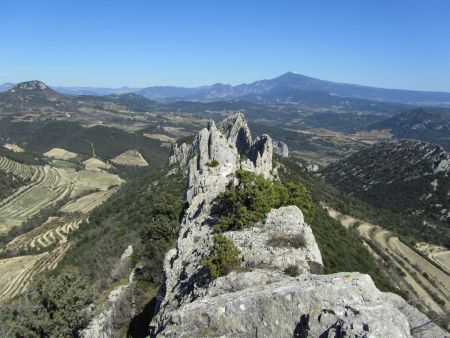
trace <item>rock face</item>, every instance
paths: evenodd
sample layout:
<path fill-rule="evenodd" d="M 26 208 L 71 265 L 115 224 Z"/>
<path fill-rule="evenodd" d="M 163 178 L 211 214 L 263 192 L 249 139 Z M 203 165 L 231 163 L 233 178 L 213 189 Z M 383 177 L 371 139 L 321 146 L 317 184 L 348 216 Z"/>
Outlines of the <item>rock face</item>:
<path fill-rule="evenodd" d="M 284 142 L 276 140 L 273 140 L 273 148 L 274 154 L 281 156 L 281 157 L 285 158 L 289 156 L 289 152 L 288 147 Z"/>
<path fill-rule="evenodd" d="M 253 141 L 244 118 L 240 113 L 230 117 L 217 127 L 212 121 L 197 136 L 188 151 L 189 156 L 178 156 L 186 162 L 187 172 L 186 201 L 189 205 L 182 220 L 176 247 L 167 253 L 164 266 L 165 280 L 159 292 L 155 315 L 149 327 L 150 337 L 344 337 L 411 337 L 430 337 L 443 336 L 444 332 L 432 323 L 425 330 L 418 333 L 413 329 L 427 322 L 427 318 L 397 296 L 380 292 L 369 276 L 358 273 L 340 273 L 332 275 L 314 275 L 321 272 L 323 265 L 321 255 L 311 229 L 305 222 L 301 211 L 295 205 L 272 210 L 264 221 L 241 231 L 232 231 L 224 233 L 240 250 L 242 270 L 211 281 L 201 264 L 201 259 L 209 254 L 213 239 L 211 204 L 219 194 L 235 181 L 234 172 L 241 168 L 272 178 L 272 140 L 266 134 Z"/>
<path fill-rule="evenodd" d="M 304 221 L 303 215 L 299 208 L 295 206 L 290 206 L 272 210 L 267 216 L 265 222 L 254 227 L 248 228 L 241 231 L 231 231 L 226 233 L 226 236 L 231 239 L 242 254 L 242 266 L 246 268 L 261 267 L 283 271 L 290 266 L 295 266 L 302 272 L 310 272 L 310 266 L 320 269 L 323 264 L 320 252 L 311 229 Z M 297 248 L 293 247 L 288 243 L 288 239 L 296 239 L 300 242 Z"/>

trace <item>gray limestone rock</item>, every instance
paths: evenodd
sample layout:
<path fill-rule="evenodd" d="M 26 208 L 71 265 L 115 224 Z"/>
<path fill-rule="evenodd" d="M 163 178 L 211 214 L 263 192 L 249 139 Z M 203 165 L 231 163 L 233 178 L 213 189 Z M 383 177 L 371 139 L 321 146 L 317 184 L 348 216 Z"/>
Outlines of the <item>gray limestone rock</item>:
<path fill-rule="evenodd" d="M 287 144 L 281 141 L 276 140 L 272 140 L 274 154 L 281 156 L 281 157 L 285 158 L 289 156 L 289 152 Z"/>
<path fill-rule="evenodd" d="M 323 264 L 321 254 L 311 229 L 304 221 L 303 215 L 299 208 L 295 206 L 289 206 L 277 209 L 273 209 L 268 215 L 265 222 L 256 226 L 239 231 L 226 232 L 226 236 L 232 240 L 237 248 L 241 251 L 242 257 L 242 261 L 241 265 L 246 268 L 263 267 L 267 269 L 283 271 L 291 266 L 295 267 L 301 272 L 309 272 L 311 266 L 320 271 Z"/>
<path fill-rule="evenodd" d="M 244 286 L 240 288 L 227 288 L 226 293 L 209 294 L 184 306 L 171 314 L 160 337 L 344 337 L 344 332 L 346 337 L 410 337 L 410 327 L 407 319 L 394 305 L 390 303 L 376 287 L 369 276 L 357 273 L 342 273 L 330 275 L 313 275 L 305 274 L 297 277 L 279 276 L 280 280 L 261 277 L 264 273 L 258 271 L 245 273 L 232 273 L 235 284 Z M 229 279 L 229 277 L 220 277 L 219 279 Z M 269 275 L 274 273 L 267 271 Z"/>
<path fill-rule="evenodd" d="M 341 273 L 330 275 L 317 275 L 311 273 L 320 273 L 323 267 L 322 258 L 311 229 L 305 222 L 301 211 L 294 205 L 273 210 L 268 214 L 265 221 L 244 230 L 224 233 L 240 249 L 242 270 L 214 280 L 209 279 L 201 263 L 202 259 L 210 253 L 213 237 L 211 208 L 214 200 L 230 184 L 235 184 L 235 172 L 239 169 L 245 169 L 272 179 L 274 175 L 272 164 L 273 140 L 265 134 L 253 142 L 246 122 L 241 113 L 228 117 L 218 128 L 212 120 L 205 129 L 201 130 L 188 150 L 174 149 L 174 158 L 185 160 L 187 175 L 186 200 L 188 205 L 182 220 L 176 246 L 166 254 L 164 266 L 165 280 L 159 292 L 155 316 L 150 324 L 149 331 L 151 337 L 341 337 L 416 337 L 427 338 L 444 336 L 445 332 L 434 324 L 428 322 L 426 317 L 397 296 L 379 291 L 369 276 L 358 273 Z M 297 266 L 296 273 L 302 273 L 294 278 L 287 268 Z"/>
<path fill-rule="evenodd" d="M 228 140 L 231 143 L 235 145 L 239 153 L 243 154 L 249 151 L 252 144 L 252 138 L 250 130 L 243 114 L 241 113 L 237 113 L 232 115 L 231 115 L 225 119 L 220 123 L 219 128 L 223 134 Z"/>

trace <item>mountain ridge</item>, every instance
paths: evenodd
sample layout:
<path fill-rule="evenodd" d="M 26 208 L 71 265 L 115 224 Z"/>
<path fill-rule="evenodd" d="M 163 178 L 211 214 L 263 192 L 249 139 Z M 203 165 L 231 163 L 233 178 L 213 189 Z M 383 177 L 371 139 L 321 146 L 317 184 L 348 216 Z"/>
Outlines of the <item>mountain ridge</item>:
<path fill-rule="evenodd" d="M 52 88 L 57 91 L 67 94 L 74 95 L 86 94 L 93 95 L 103 95 L 135 92 L 151 99 L 168 100 L 172 101 L 182 99 L 196 101 L 212 101 L 222 99 L 238 99 L 249 94 L 267 96 L 271 94 L 273 90 L 283 87 L 299 90 L 305 90 L 323 92 L 332 95 L 376 101 L 401 103 L 406 104 L 450 107 L 450 93 L 441 91 L 425 91 L 382 88 L 370 86 L 337 82 L 323 80 L 291 72 L 288 72 L 277 77 L 270 79 L 266 79 L 235 85 L 220 83 L 196 87 L 166 86 L 153 86 L 142 88 L 133 88 L 123 87 L 119 88 L 93 87 L 69 87 L 57 86 Z M 0 89 L 7 88 L 9 87 L 1 84 Z"/>

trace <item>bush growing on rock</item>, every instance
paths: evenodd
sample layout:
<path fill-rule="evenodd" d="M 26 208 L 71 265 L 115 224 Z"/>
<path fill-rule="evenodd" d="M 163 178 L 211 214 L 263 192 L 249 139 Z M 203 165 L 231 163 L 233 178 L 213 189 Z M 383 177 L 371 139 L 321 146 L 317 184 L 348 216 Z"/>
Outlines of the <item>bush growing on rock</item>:
<path fill-rule="evenodd" d="M 226 275 L 230 272 L 239 268 L 240 264 L 239 257 L 240 252 L 234 245 L 232 241 L 227 238 L 222 234 L 218 234 L 213 237 L 214 242 L 210 255 L 203 259 L 202 264 L 207 270 L 211 278 L 215 278 Z"/>
<path fill-rule="evenodd" d="M 214 160 L 210 162 L 205 164 L 206 166 L 211 167 L 217 167 L 219 165 L 219 161 L 215 160 Z"/>
<path fill-rule="evenodd" d="M 273 247 L 282 248 L 293 248 L 297 249 L 302 248 L 306 246 L 306 242 L 304 237 L 302 234 L 298 234 L 291 236 L 289 236 L 285 234 L 278 234 L 280 235 L 275 235 L 270 238 L 267 242 L 268 245 Z"/>
<path fill-rule="evenodd" d="M 236 175 L 238 182 L 237 186 L 232 186 L 226 191 L 220 194 L 214 207 L 214 211 L 220 215 L 220 219 L 214 228 L 219 231 L 238 230 L 254 225 L 255 223 L 264 219 L 267 214 L 271 209 L 289 205 L 296 205 L 301 209 L 307 219 L 312 215 L 313 205 L 311 196 L 307 189 L 300 183 L 288 183 L 286 185 L 279 181 L 273 181 L 267 180 L 261 175 L 242 170 L 237 170 Z"/>

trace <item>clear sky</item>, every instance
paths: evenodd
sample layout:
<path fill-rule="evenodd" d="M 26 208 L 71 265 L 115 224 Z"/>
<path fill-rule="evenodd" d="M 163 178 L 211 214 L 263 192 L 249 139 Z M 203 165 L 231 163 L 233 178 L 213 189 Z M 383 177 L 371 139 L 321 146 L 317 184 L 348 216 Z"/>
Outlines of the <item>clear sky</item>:
<path fill-rule="evenodd" d="M 108 0 L 0 0 L 0 83 L 38 79 L 52 85 L 101 86 L 107 87 L 166 85 L 195 86 L 220 82 L 235 84 L 274 77 L 288 71 L 328 80 L 393 88 L 450 91 L 450 0 L 353 0 L 306 1 L 184 0 Z"/>

